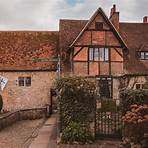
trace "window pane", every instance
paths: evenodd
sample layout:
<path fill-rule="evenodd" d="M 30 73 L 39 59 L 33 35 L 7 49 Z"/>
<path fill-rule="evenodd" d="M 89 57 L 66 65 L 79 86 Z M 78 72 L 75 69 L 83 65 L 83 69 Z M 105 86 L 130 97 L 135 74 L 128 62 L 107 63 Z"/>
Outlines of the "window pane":
<path fill-rule="evenodd" d="M 148 59 L 148 52 L 145 52 L 145 59 Z"/>
<path fill-rule="evenodd" d="M 100 58 L 99 56 L 100 61 L 104 61 L 104 48 L 100 48 L 99 52 L 100 54 Z"/>
<path fill-rule="evenodd" d="M 98 61 L 99 59 L 99 50 L 100 49 L 96 48 L 94 50 L 94 61 Z"/>
<path fill-rule="evenodd" d="M 97 30 L 102 30 L 103 28 L 103 22 L 97 22 L 96 21 L 95 26 Z"/>
<path fill-rule="evenodd" d="M 144 52 L 141 52 L 141 57 L 139 58 L 144 59 Z"/>
<path fill-rule="evenodd" d="M 108 61 L 109 59 L 109 52 L 108 48 L 105 48 L 105 61 Z"/>
<path fill-rule="evenodd" d="M 25 82 L 26 86 L 31 86 L 31 77 L 26 77 Z"/>
<path fill-rule="evenodd" d="M 136 84 L 136 89 L 140 89 L 140 84 Z"/>
<path fill-rule="evenodd" d="M 24 77 L 19 77 L 18 80 L 19 86 L 24 86 Z"/>
<path fill-rule="evenodd" d="M 89 60 L 93 61 L 93 48 L 89 48 Z"/>
<path fill-rule="evenodd" d="M 110 86 L 109 81 L 105 80 L 101 80 L 99 81 L 100 83 L 100 95 L 101 97 L 110 98 L 111 96 L 111 84 Z"/>

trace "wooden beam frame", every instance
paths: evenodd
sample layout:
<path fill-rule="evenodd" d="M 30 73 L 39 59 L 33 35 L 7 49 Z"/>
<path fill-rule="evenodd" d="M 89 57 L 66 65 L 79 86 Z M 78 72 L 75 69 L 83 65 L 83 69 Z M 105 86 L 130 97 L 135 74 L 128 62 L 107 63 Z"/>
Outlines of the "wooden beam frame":
<path fill-rule="evenodd" d="M 123 58 L 123 55 L 115 48 L 114 48 L 119 55 Z"/>
<path fill-rule="evenodd" d="M 85 47 L 81 47 L 73 56 L 74 57 L 80 53 L 80 51 Z"/>
<path fill-rule="evenodd" d="M 95 48 L 95 47 L 98 48 L 124 48 L 121 46 L 115 46 L 111 45 L 113 46 L 109 45 L 111 46 L 107 45 L 74 45 L 74 47 L 85 47 L 92 48 L 90 47 Z"/>

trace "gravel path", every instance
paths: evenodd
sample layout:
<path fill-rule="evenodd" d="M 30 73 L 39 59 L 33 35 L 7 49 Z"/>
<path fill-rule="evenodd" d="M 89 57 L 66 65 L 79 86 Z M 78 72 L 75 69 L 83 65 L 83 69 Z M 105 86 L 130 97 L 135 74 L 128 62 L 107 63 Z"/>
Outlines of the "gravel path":
<path fill-rule="evenodd" d="M 16 123 L 11 126 L 6 128 L 1 131 L 0 132 L 0 148 L 26 148 L 32 139 L 33 138 L 37 136 L 37 132 L 39 128 L 40 128 L 44 121 L 44 119 L 40 119 L 36 120 L 25 120 L 16 122 Z"/>

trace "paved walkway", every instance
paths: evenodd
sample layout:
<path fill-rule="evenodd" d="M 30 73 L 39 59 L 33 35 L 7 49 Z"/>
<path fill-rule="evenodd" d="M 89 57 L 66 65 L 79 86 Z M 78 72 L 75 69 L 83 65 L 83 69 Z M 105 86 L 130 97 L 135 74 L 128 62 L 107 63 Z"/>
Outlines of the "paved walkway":
<path fill-rule="evenodd" d="M 57 118 L 56 114 L 53 114 L 45 123 L 44 125 L 39 131 L 38 135 L 34 140 L 29 147 L 30 148 L 118 148 L 119 145 L 121 141 L 111 140 L 99 140 L 92 144 L 84 145 L 72 145 L 58 144 L 57 146 Z"/>
<path fill-rule="evenodd" d="M 39 128 L 43 125 L 44 121 L 44 119 L 38 119 L 36 120 L 28 120 L 18 121 L 10 126 L 1 130 L 0 133 L 0 148 L 26 148 L 30 143 L 31 142 L 30 139 L 32 139 L 33 135 L 34 137 Z"/>
<path fill-rule="evenodd" d="M 57 148 L 56 141 L 57 135 L 56 133 L 57 129 L 56 131 L 57 126 L 56 125 L 57 121 L 56 118 L 56 114 L 53 114 L 45 123 L 41 129 L 39 131 L 38 135 L 33 141 L 29 147 L 30 148 Z"/>

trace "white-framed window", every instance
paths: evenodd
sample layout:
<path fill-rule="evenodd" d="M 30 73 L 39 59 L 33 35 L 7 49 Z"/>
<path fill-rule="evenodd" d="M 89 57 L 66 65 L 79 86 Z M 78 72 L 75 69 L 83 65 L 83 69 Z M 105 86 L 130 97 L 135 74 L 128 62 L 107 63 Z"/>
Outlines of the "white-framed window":
<path fill-rule="evenodd" d="M 18 85 L 20 86 L 24 86 L 28 87 L 31 86 L 31 77 L 27 76 L 28 77 L 18 77 Z"/>
<path fill-rule="evenodd" d="M 138 58 L 141 60 L 148 60 L 148 51 L 138 51 Z"/>
<path fill-rule="evenodd" d="M 109 59 L 109 49 L 107 48 L 89 48 L 89 60 L 92 61 L 102 61 L 107 62 Z"/>

